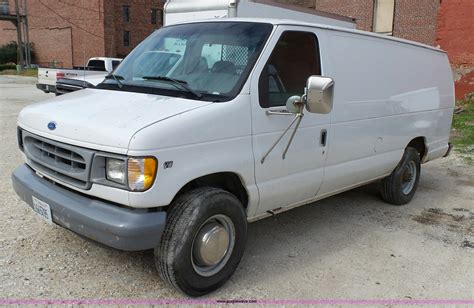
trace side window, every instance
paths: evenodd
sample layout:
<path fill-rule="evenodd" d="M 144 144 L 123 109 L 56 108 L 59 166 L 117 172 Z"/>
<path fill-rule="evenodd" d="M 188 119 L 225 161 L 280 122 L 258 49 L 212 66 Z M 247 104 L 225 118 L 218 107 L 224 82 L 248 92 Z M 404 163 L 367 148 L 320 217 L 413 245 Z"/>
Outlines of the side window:
<path fill-rule="evenodd" d="M 319 44 L 316 36 L 311 32 L 286 31 L 281 36 L 261 74 L 259 81 L 259 104 L 264 108 L 279 106 L 284 106 L 289 97 L 295 95 L 302 95 L 307 81 L 308 77 L 312 75 L 321 75 L 321 70 L 319 48 Z"/>
<path fill-rule="evenodd" d="M 120 61 L 114 60 L 112 60 L 112 69 L 114 70 L 120 63 Z"/>

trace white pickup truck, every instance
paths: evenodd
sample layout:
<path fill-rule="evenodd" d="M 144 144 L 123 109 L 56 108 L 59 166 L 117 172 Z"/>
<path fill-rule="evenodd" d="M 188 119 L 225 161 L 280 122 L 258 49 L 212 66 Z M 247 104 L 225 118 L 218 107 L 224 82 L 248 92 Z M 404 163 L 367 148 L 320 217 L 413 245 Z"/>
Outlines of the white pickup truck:
<path fill-rule="evenodd" d="M 122 250 L 154 249 L 156 265 L 162 278 L 172 286 L 191 296 L 204 295 L 222 286 L 236 270 L 245 250 L 248 223 L 299 206 L 313 202 L 374 181 L 381 181 L 381 200 L 394 205 L 408 204 L 414 196 L 420 178 L 421 164 L 447 155 L 451 147 L 448 143 L 454 104 L 453 78 L 446 53 L 436 48 L 400 39 L 345 28 L 277 19 L 228 18 L 171 25 L 157 30 L 129 54 L 112 75 L 93 89 L 79 91 L 24 108 L 18 117 L 18 143 L 26 162 L 12 173 L 14 191 L 41 217 L 100 243 Z M 151 69 L 142 59 L 163 50 L 179 52 L 184 56 L 172 71 L 160 65 Z"/>
<path fill-rule="evenodd" d="M 150 74 L 146 72 L 153 72 L 159 69 L 164 75 L 179 65 L 182 56 L 180 53 L 163 51 L 150 51 L 142 54 L 141 58 L 136 61 L 141 61 L 137 67 L 140 67 L 140 71 L 135 72 L 135 76 L 143 76 Z M 58 79 L 56 83 L 56 94 L 57 96 L 88 88 L 93 88 L 105 80 L 103 75 L 90 75 L 86 77 L 88 78 L 72 77 Z M 112 78 L 114 77 L 109 75 L 104 77 L 107 78 Z"/>
<path fill-rule="evenodd" d="M 123 60 L 119 58 L 94 57 L 89 59 L 85 67 L 75 67 L 74 69 L 52 68 L 38 68 L 38 79 L 37 88 L 47 93 L 56 93 L 56 81 L 63 78 L 77 78 L 85 81 L 98 79 L 102 81 L 108 73 L 112 72 L 120 63 Z"/>

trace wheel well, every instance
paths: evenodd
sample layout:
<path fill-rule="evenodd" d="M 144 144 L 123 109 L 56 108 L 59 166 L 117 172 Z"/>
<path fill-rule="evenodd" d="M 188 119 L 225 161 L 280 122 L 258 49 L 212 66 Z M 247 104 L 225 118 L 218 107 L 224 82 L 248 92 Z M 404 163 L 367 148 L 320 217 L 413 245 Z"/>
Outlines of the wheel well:
<path fill-rule="evenodd" d="M 418 137 L 411 140 L 407 147 L 411 147 L 415 148 L 418 152 L 420 156 L 422 162 L 426 154 L 426 150 L 425 139 L 424 137 Z"/>
<path fill-rule="evenodd" d="M 184 186 L 180 190 L 176 195 L 173 200 L 174 201 L 177 197 L 186 192 L 193 189 L 201 187 L 210 187 L 219 188 L 229 192 L 235 196 L 242 204 L 246 209 L 248 204 L 248 196 L 247 192 L 242 183 L 239 176 L 237 174 L 229 172 L 223 172 L 219 173 L 215 173 L 200 177 L 189 182 Z"/>

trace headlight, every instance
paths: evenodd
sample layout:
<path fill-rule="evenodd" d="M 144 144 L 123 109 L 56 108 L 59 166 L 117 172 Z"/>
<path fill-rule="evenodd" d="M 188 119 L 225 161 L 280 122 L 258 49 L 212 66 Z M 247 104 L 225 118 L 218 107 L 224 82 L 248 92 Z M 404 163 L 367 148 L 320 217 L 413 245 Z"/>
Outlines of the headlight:
<path fill-rule="evenodd" d="M 126 175 L 126 161 L 118 159 L 112 158 L 107 158 L 106 161 L 106 176 L 108 180 L 118 183 L 123 184 L 127 184 L 125 183 Z"/>
<path fill-rule="evenodd" d="M 157 160 L 152 157 L 144 157 L 142 158 L 128 158 L 128 185 L 130 190 L 135 191 L 143 191 L 149 189 L 152 185 L 154 181 L 156 175 L 157 165 Z"/>

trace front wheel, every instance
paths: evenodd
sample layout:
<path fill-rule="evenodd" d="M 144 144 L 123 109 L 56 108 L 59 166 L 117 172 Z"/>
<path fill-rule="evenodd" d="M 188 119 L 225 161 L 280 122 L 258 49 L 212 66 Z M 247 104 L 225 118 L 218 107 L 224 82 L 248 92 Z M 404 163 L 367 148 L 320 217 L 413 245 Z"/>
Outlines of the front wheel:
<path fill-rule="evenodd" d="M 235 196 L 223 190 L 215 188 L 200 188 L 185 193 L 172 204 L 167 223 L 162 238 L 160 246 L 155 249 L 155 262 L 162 279 L 179 291 L 191 296 L 200 296 L 213 291 L 221 286 L 229 279 L 236 269 L 244 253 L 247 236 L 247 222 L 245 212 L 241 203 Z"/>
<path fill-rule="evenodd" d="M 420 174 L 420 157 L 418 151 L 411 147 L 407 147 L 402 158 L 402 159 L 393 172 L 386 178 L 382 180 L 382 186 L 381 191 L 382 199 L 387 202 L 396 205 L 403 205 L 409 203 L 415 194 L 418 185 Z"/>

